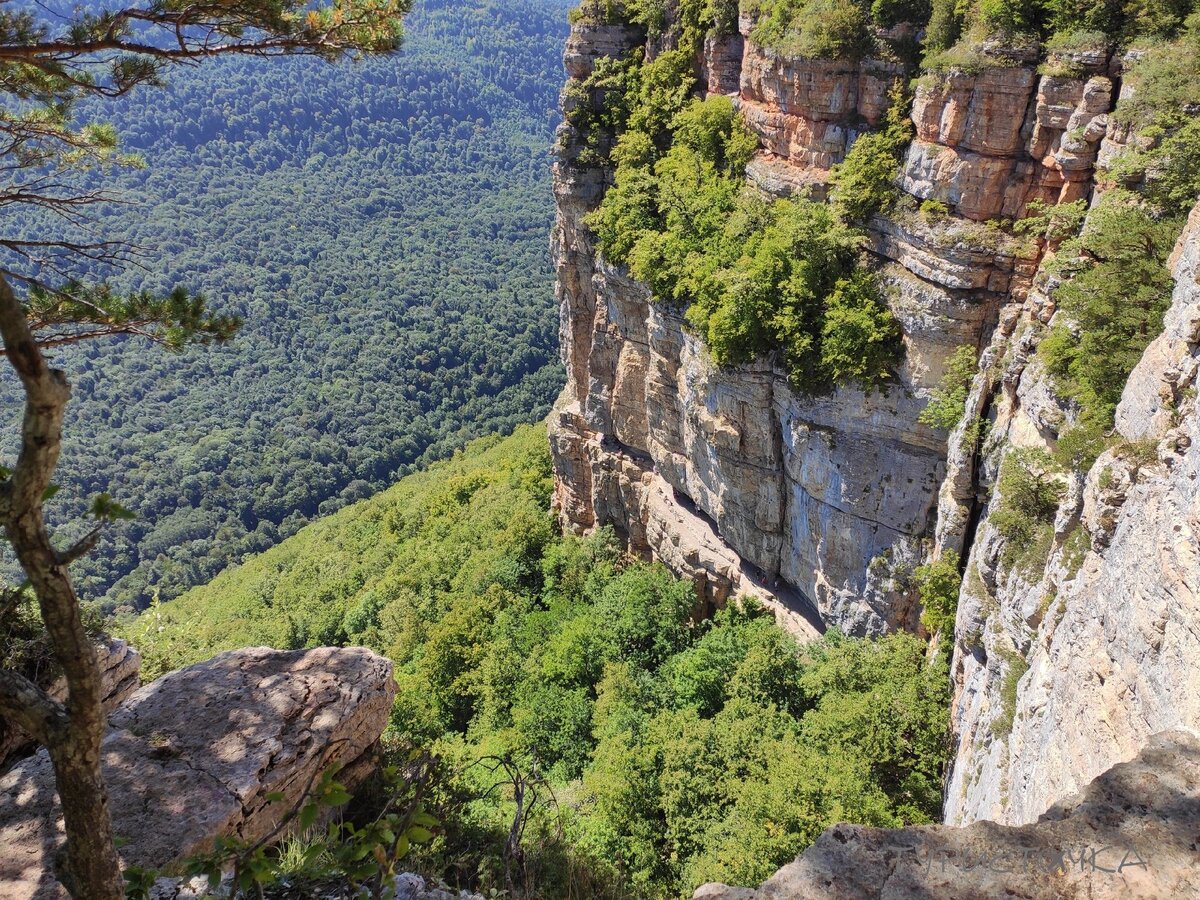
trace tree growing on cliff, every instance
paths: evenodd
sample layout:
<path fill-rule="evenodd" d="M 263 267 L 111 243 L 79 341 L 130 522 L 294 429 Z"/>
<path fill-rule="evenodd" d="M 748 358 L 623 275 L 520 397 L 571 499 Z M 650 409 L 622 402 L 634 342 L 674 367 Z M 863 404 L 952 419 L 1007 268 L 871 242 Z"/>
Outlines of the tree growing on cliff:
<path fill-rule="evenodd" d="M 66 864 L 59 876 L 76 898 L 116 900 L 125 896 L 99 760 L 104 723 L 101 676 L 68 566 L 93 547 L 103 526 L 128 514 L 103 493 L 91 503 L 94 525 L 66 548 L 51 533 L 43 512 L 60 452 L 63 417 L 71 393 L 67 376 L 46 358 L 50 348 L 110 335 L 136 335 L 170 348 L 228 339 L 238 327 L 235 318 L 210 313 L 203 298 L 180 288 L 165 296 L 121 293 L 102 281 L 71 277 L 83 267 L 137 262 L 138 249 L 89 233 L 87 209 L 120 199 L 97 185 L 111 167 L 141 163 L 121 153 L 114 129 L 101 123 L 76 121 L 75 107 L 82 98 L 117 98 L 141 86 L 160 86 L 170 68 L 232 53 L 268 57 L 303 53 L 333 60 L 349 54 L 393 52 L 402 40 L 401 19 L 411 0 L 331 0 L 326 6 L 291 0 L 149 0 L 109 11 L 75 7 L 69 14 L 0 0 L 0 72 L 7 101 L 0 110 L 0 207 L 10 214 L 30 208 L 58 218 L 63 226 L 44 235 L 0 234 L 0 332 L 4 354 L 24 389 L 25 403 L 19 454 L 13 467 L 0 469 L 0 523 L 28 579 L 24 585 L 2 591 L 0 616 L 14 609 L 28 593 L 35 597 L 54 656 L 68 687 L 62 703 L 21 672 L 0 669 L 0 712 L 49 748 L 66 828 Z"/>

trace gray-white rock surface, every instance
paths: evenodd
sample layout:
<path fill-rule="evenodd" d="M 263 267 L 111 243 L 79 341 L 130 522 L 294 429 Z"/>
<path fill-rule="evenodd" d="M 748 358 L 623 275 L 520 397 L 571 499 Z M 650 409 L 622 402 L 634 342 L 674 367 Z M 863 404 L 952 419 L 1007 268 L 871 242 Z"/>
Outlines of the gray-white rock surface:
<path fill-rule="evenodd" d="M 253 842 L 269 832 L 282 814 L 293 807 L 323 770 L 336 761 L 344 766 L 338 779 L 353 785 L 371 771 L 371 750 L 385 727 L 395 690 L 390 661 L 363 648 L 325 648 L 290 652 L 254 648 L 227 652 L 166 676 L 136 691 L 113 715 L 101 751 L 115 833 L 123 840 L 120 852 L 126 864 L 161 869 L 209 848 L 216 837 L 236 835 Z M 0 895 L 7 900 L 66 897 L 54 874 L 54 859 L 63 837 L 49 756 L 43 749 L 0 779 Z M 277 791 L 281 800 L 267 799 Z"/>
<path fill-rule="evenodd" d="M 1071 480 L 1056 522 L 1056 534 L 1046 562 L 1024 572 L 998 565 L 1005 543 L 985 517 L 977 532 L 959 605 L 953 722 L 958 741 L 944 809 L 947 823 L 963 824 L 982 819 L 1014 824 L 1027 823 L 1116 762 L 1133 756 L 1152 733 L 1179 727 L 1200 729 L 1200 420 L 1196 407 L 1197 372 L 1200 362 L 1200 207 L 1196 209 L 1170 260 L 1176 282 L 1163 333 L 1149 346 L 1129 379 L 1117 412 L 1119 446 L 1102 455 L 1085 476 Z M 1012 446 L 1048 446 L 1069 424 L 1053 396 L 1053 387 L 1017 330 L 1010 342 L 1010 363 L 1003 379 L 1012 384 L 998 402 L 993 434 L 997 459 Z M 1004 690 L 1009 679 L 1017 679 L 1015 692 Z"/>

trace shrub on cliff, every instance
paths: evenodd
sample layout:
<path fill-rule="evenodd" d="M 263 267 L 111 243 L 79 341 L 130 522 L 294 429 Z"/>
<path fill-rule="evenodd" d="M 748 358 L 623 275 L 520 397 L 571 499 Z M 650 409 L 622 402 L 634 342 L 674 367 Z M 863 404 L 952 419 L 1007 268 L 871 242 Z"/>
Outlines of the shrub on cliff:
<path fill-rule="evenodd" d="M 948 635 L 953 633 L 962 578 L 959 569 L 960 557 L 955 551 L 947 550 L 936 560 L 917 567 L 912 574 L 917 585 L 922 606 L 921 623 L 929 634 L 941 633 Z"/>
<path fill-rule="evenodd" d="M 949 358 L 939 386 L 932 391 L 932 399 L 918 417 L 920 423 L 948 431 L 955 427 L 964 414 L 967 400 L 976 369 L 976 350 L 970 346 L 961 346 Z"/>
<path fill-rule="evenodd" d="M 635 122 L 648 120 L 634 113 L 614 155 L 618 161 L 615 184 L 588 220 L 608 261 L 628 264 L 633 275 L 650 286 L 656 298 L 687 307 L 687 322 L 702 338 L 717 365 L 741 364 L 767 352 L 778 351 L 795 387 L 813 389 L 855 381 L 869 388 L 884 380 L 901 347 L 899 329 L 869 272 L 857 271 L 860 237 L 827 205 L 801 199 L 771 201 L 746 186 L 743 171 L 757 145 L 727 97 L 715 96 L 693 101 L 671 120 L 671 147 L 663 153 Z"/>
<path fill-rule="evenodd" d="M 1017 567 L 1023 570 L 1031 570 L 1045 562 L 1053 537 L 1053 522 L 1064 491 L 1059 469 L 1051 456 L 1043 450 L 1031 448 L 1015 448 L 1007 454 L 1002 464 L 998 480 L 999 500 L 990 512 L 989 521 L 1005 539 L 1000 562 L 1006 568 Z"/>
<path fill-rule="evenodd" d="M 890 211 L 898 193 L 894 183 L 914 132 L 909 113 L 911 97 L 898 80 L 890 92 L 891 103 L 880 130 L 861 134 L 850 147 L 843 162 L 833 167 L 830 180 L 831 184 L 830 199 L 845 218 L 863 223 L 876 213 Z"/>
<path fill-rule="evenodd" d="M 867 10 L 854 0 L 758 0 L 748 7 L 757 20 L 750 37 L 757 43 L 790 54 L 812 58 L 857 60 L 869 54 L 874 46 Z"/>
<path fill-rule="evenodd" d="M 1057 259 L 1059 273 L 1067 276 L 1053 294 L 1066 320 L 1059 319 L 1039 349 L 1049 371 L 1056 376 L 1061 390 L 1081 406 L 1084 417 L 1110 423 L 1126 381 L 1149 342 L 1159 333 L 1174 283 L 1165 263 L 1181 226 L 1178 221 L 1158 218 L 1133 195 L 1120 189 L 1106 192 L 1088 217 L 1081 235 L 1061 246 Z"/>
<path fill-rule="evenodd" d="M 900 355 L 901 343 L 900 327 L 881 296 L 877 280 L 872 273 L 860 269 L 848 277 L 840 279 L 828 297 L 822 323 L 820 372 L 834 383 L 855 382 L 868 389 L 887 380 Z"/>

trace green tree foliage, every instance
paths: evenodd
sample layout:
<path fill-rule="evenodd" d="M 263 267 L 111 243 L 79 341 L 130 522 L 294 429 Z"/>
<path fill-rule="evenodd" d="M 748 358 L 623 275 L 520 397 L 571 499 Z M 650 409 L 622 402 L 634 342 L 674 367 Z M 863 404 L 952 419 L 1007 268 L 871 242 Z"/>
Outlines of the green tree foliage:
<path fill-rule="evenodd" d="M 589 220 L 608 259 L 628 263 L 633 274 L 651 287 L 657 298 L 687 307 L 687 322 L 702 337 L 717 365 L 744 363 L 767 352 L 779 352 L 796 388 L 809 390 L 854 381 L 870 387 L 885 380 L 900 348 L 899 329 L 870 274 L 859 269 L 859 236 L 826 205 L 799 198 L 770 202 L 744 184 L 743 169 L 757 146 L 727 97 L 715 96 L 692 101 L 671 119 L 671 147 L 659 154 L 654 138 L 636 126 L 634 113 L 618 145 L 616 182 Z"/>
<path fill-rule="evenodd" d="M 927 55 L 935 55 L 943 52 L 955 45 L 962 31 L 964 19 L 964 4 L 959 0 L 932 0 L 930 17 L 927 26 L 924 44 Z"/>
<path fill-rule="evenodd" d="M 920 423 L 947 431 L 953 429 L 962 418 L 977 364 L 975 348 L 965 345 L 955 350 L 948 360 L 939 386 L 932 391 L 932 399 L 918 417 Z"/>
<path fill-rule="evenodd" d="M 137 513 L 137 519 L 101 537 L 96 552 L 72 567 L 82 592 L 113 606 L 145 607 L 156 594 L 165 601 L 298 530 L 307 521 L 381 489 L 406 471 L 483 433 L 507 430 L 545 414 L 562 381 L 546 234 L 554 215 L 548 165 L 561 75 L 562 5 L 511 0 L 468 7 L 432 0 L 409 15 L 401 56 L 333 66 L 316 59 L 227 59 L 171 73 L 166 90 L 126 96 L 103 108 L 128 150 L 143 155 L 148 168 L 114 174 L 115 190 L 140 202 L 95 207 L 105 233 L 151 250 L 159 276 L 134 266 L 113 284 L 163 298 L 182 275 L 221 312 L 244 319 L 242 330 L 228 344 L 165 355 L 122 337 L 88 347 L 60 347 L 53 356 L 74 382 L 59 475 L 63 490 L 47 510 L 60 523 L 84 513 L 89 495 L 104 489 Z M 63 226 L 9 208 L 10 227 L 32 237 Z M 7 377 L 0 389 L 14 426 L 16 383 Z M 11 461 L 17 428 L 8 426 L 3 449 Z M 88 102 L 79 114 L 101 114 Z"/>
<path fill-rule="evenodd" d="M 890 27 L 903 21 L 921 26 L 929 20 L 932 11 L 928 0 L 782 0 L 746 0 L 742 5 L 743 10 L 754 18 L 755 24 L 751 36 L 756 43 L 791 54 L 812 58 L 845 59 L 855 60 L 880 50 L 872 31 L 873 26 Z"/>
<path fill-rule="evenodd" d="M 831 173 L 831 199 L 843 217 L 856 222 L 865 222 L 874 214 L 891 210 L 898 193 L 894 183 L 907 148 L 912 138 L 913 130 L 910 114 L 911 96 L 898 81 L 890 93 L 891 103 L 879 130 L 862 134 L 852 144 L 843 162 L 835 166 Z"/>
<path fill-rule="evenodd" d="M 873 274 L 864 270 L 859 270 L 837 282 L 828 297 L 822 325 L 820 371 L 834 383 L 856 382 L 867 386 L 881 383 L 887 380 L 900 355 L 901 329 L 880 295 L 877 281 Z"/>
<path fill-rule="evenodd" d="M 370 499 L 348 507 L 127 626 L 126 633 L 144 650 L 150 674 L 234 646 L 366 643 L 395 659 L 399 690 L 390 737 L 427 745 L 444 760 L 429 806 L 446 830 L 413 864 L 468 887 L 505 887 L 501 861 L 516 802 L 479 758 L 497 758 L 545 775 L 559 802 L 530 815 L 523 862 L 535 896 L 673 896 L 711 879 L 757 883 L 837 820 L 889 825 L 937 820 L 946 747 L 948 674 L 943 660 L 929 667 L 921 640 L 901 634 L 871 642 L 834 634 L 801 648 L 754 604 L 733 604 L 708 621 L 694 620 L 694 590 L 659 566 L 628 560 L 607 531 L 585 539 L 555 535 L 547 511 L 551 474 L 544 428 L 523 427 L 506 440 L 485 439 Z"/>
<path fill-rule="evenodd" d="M 1157 217 L 1132 194 L 1115 189 L 1105 193 L 1089 215 L 1082 233 L 1059 248 L 1059 268 L 1067 277 L 1053 295 L 1070 321 L 1056 324 L 1041 345 L 1040 352 L 1065 393 L 1081 405 L 1083 419 L 1110 424 L 1128 376 L 1147 345 L 1161 331 L 1163 315 L 1169 303 L 1174 282 L 1165 264 L 1180 228 L 1180 222 Z"/>
<path fill-rule="evenodd" d="M 787 53 L 812 58 L 843 59 L 860 59 L 873 49 L 874 43 L 870 30 L 870 11 L 854 0 L 758 0 L 749 6 L 757 21 L 750 37 L 761 45 L 775 48 Z"/>
<path fill-rule="evenodd" d="M 922 606 L 921 623 L 929 633 L 949 634 L 953 632 L 961 583 L 960 562 L 959 555 L 951 550 L 946 550 L 935 560 L 917 567 L 913 574 L 918 588 Z"/>
<path fill-rule="evenodd" d="M 1058 467 L 1052 457 L 1044 450 L 1029 448 L 1015 448 L 1004 457 L 998 480 L 999 500 L 990 511 L 989 521 L 1006 540 L 1001 560 L 1004 566 L 1029 570 L 1044 563 L 1052 542 L 1054 517 L 1065 490 Z"/>
<path fill-rule="evenodd" d="M 1124 44 L 1139 38 L 1163 38 L 1173 35 L 1193 8 L 1193 0 L 981 0 L 967 4 L 959 0 L 935 0 L 925 46 L 930 53 L 948 49 L 964 32 L 970 41 L 993 35 L 1013 38 L 1022 36 L 1061 42 L 1064 47 L 1072 42 L 1071 36 L 1102 34 L 1110 44 Z"/>

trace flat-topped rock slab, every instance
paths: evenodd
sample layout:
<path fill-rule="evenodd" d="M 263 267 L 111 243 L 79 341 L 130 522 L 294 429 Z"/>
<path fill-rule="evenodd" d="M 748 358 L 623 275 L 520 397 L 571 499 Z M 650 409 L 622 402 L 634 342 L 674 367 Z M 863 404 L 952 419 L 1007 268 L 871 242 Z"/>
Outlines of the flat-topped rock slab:
<path fill-rule="evenodd" d="M 228 652 L 170 674 L 136 691 L 113 713 L 102 749 L 102 761 L 124 864 L 161 869 L 209 848 L 216 837 L 235 835 L 254 841 L 268 833 L 329 764 L 341 763 L 340 781 L 354 783 L 370 771 L 372 750 L 387 723 L 395 691 L 390 661 L 364 648 L 322 648 L 300 651 L 252 648 Z M 56 877 L 54 861 L 63 844 L 63 829 L 49 756 L 43 748 L 0 779 L 0 898 L 15 900 L 67 897 Z M 278 791 L 282 800 L 267 799 Z"/>

